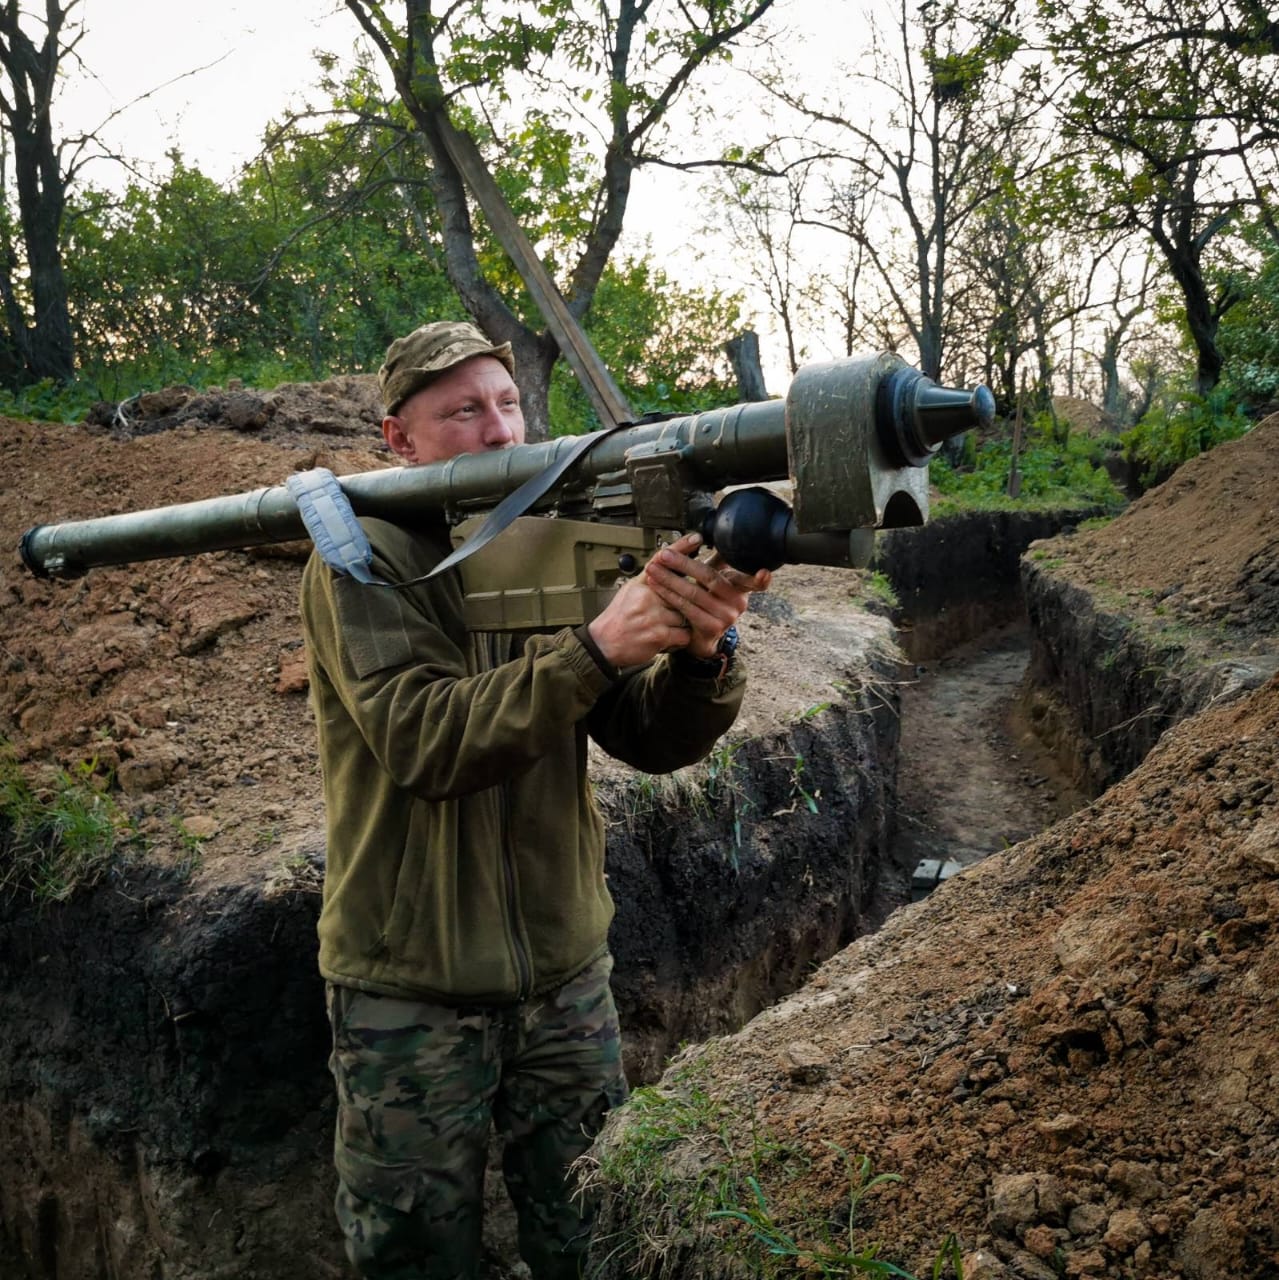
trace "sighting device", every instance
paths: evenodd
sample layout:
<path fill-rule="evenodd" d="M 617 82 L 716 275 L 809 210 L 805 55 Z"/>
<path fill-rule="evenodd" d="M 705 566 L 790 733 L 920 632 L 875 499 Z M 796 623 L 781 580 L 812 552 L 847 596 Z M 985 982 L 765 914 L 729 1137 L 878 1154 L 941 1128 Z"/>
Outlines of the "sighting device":
<path fill-rule="evenodd" d="M 447 521 L 456 550 L 446 563 L 462 573 L 467 626 L 478 631 L 541 629 L 588 622 L 605 607 L 619 579 L 636 572 L 661 542 L 694 530 L 732 566 L 748 573 L 792 563 L 864 567 L 871 557 L 875 529 L 920 526 L 928 516 L 927 463 L 945 439 L 994 420 L 994 398 L 984 386 L 968 392 L 940 387 L 891 352 L 806 365 L 795 375 L 786 397 L 652 422 L 628 423 L 584 437 L 567 437 L 423 466 L 387 468 L 335 478 L 323 472 L 324 498 L 359 515 L 412 526 Z M 28 529 L 19 543 L 23 563 L 38 577 L 75 577 L 93 567 L 290 541 L 308 534 L 293 483 L 190 503 Z M 788 483 L 791 502 L 765 486 Z"/>

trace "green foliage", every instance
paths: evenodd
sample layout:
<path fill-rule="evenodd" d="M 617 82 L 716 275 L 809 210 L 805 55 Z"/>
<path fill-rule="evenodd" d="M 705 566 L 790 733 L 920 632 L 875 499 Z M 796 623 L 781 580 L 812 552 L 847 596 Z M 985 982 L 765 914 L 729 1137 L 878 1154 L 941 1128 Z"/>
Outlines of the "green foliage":
<path fill-rule="evenodd" d="M 0 742 L 0 888 L 12 891 L 25 890 L 39 902 L 64 901 L 79 887 L 95 884 L 121 857 L 138 836 L 130 820 L 101 789 L 95 777 L 97 760 L 84 761 L 72 771 L 58 771 L 49 787 L 34 789 L 19 765 L 9 744 Z"/>
<path fill-rule="evenodd" d="M 992 30 L 981 39 L 962 51 L 943 52 L 930 45 L 923 50 L 924 62 L 932 76 L 934 92 L 939 101 L 945 103 L 975 92 L 987 78 L 1003 69 L 1024 45 L 1024 37 L 1010 28 Z"/>
<path fill-rule="evenodd" d="M 633 257 L 606 268 L 586 327 L 589 336 L 638 416 L 650 413 L 689 414 L 736 403 L 738 394 L 721 347 L 725 338 L 741 328 L 741 299 L 711 290 L 685 289 L 674 283 L 651 259 Z M 550 401 L 552 435 L 576 434 L 599 427 L 586 395 L 570 370 L 561 363 L 553 372 Z"/>
<path fill-rule="evenodd" d="M 820 790 L 809 791 L 804 781 L 805 763 L 802 753 L 796 753 L 791 772 L 791 808 L 796 809 L 801 803 L 812 814 L 819 813 Z"/>
<path fill-rule="evenodd" d="M 0 415 L 27 420 L 68 423 L 82 422 L 92 402 L 100 398 L 95 385 L 82 381 L 64 385 L 51 379 L 44 379 L 15 391 L 0 388 Z"/>
<path fill-rule="evenodd" d="M 976 445 L 970 465 L 955 468 L 938 456 L 930 465 L 931 480 L 942 496 L 933 513 L 970 509 L 1036 509 L 1096 505 L 1119 508 L 1124 500 L 1102 464 L 1104 445 L 1079 432 L 1069 433 L 1061 444 L 1061 427 L 1046 415 L 1033 423 L 1017 462 L 1021 483 L 1018 499 L 1008 498 L 1008 482 L 1012 459 L 1012 443 L 1008 438 L 989 439 Z"/>
<path fill-rule="evenodd" d="M 1279 397 L 1279 247 L 1263 227 L 1252 227 L 1245 238 L 1252 249 L 1251 270 L 1233 272 L 1229 283 L 1241 293 L 1241 300 L 1222 318 L 1219 341 L 1225 365 L 1222 387 L 1245 405 L 1257 406 Z"/>
<path fill-rule="evenodd" d="M 1243 57 L 1222 34 L 1256 24 L 1261 9 L 1250 0 L 1181 0 L 1175 5 L 1113 6 L 1102 0 L 1039 0 L 1046 41 L 1070 94 L 1062 100 L 1062 137 L 1082 158 L 1058 188 L 1063 229 L 1080 235 L 1081 216 L 1092 229 L 1126 235 L 1136 230 L 1145 233 L 1163 258 L 1178 292 L 1179 321 L 1199 356 L 1201 393 L 1211 389 L 1220 368 L 1219 324 L 1239 296 L 1232 284 L 1220 287 L 1237 246 L 1240 219 L 1262 199 L 1268 199 L 1273 150 L 1268 126 L 1273 114 L 1273 59 Z"/>
<path fill-rule="evenodd" d="M 145 386 L 187 381 L 226 371 L 221 361 L 235 356 L 246 303 L 243 286 L 266 247 L 255 246 L 255 229 L 235 195 L 186 165 L 175 152 L 169 174 L 157 185 L 134 182 L 118 200 L 91 189 L 68 214 L 66 269 L 80 366 L 87 380 L 98 382 L 111 398 L 123 398 L 137 388 L 118 385 L 119 370 L 128 366 Z"/>
<path fill-rule="evenodd" d="M 1251 426 L 1228 387 L 1220 385 L 1205 397 L 1187 389 L 1170 391 L 1132 428 L 1121 437 L 1128 457 L 1141 465 L 1143 477 L 1148 480 L 1173 468 L 1220 443 L 1242 436 Z"/>
<path fill-rule="evenodd" d="M 661 160 L 674 146 L 666 115 L 677 100 L 695 115 L 710 112 L 716 96 L 696 100 L 688 87 L 702 66 L 729 59 L 734 44 L 770 7 L 755 0 L 695 0 L 659 9 L 633 1 L 594 9 L 559 0 L 500 10 L 470 2 L 435 10 L 409 5 L 407 40 L 400 35 L 397 10 L 383 0 L 349 0 L 349 6 L 379 47 L 415 120 L 421 122 L 442 103 L 475 142 L 517 220 L 580 317 L 595 310 L 604 271 L 622 233 L 632 173 L 642 164 Z M 505 257 L 480 243 L 481 223 L 456 212 L 445 220 L 445 241 L 453 277 L 478 311 L 506 310 L 534 332 L 542 328 Z M 540 378 L 525 386 L 532 427 L 573 431 L 585 416 L 561 385 L 551 405 L 540 402 L 548 390 Z M 451 164 L 441 164 L 432 172 L 432 183 L 449 209 L 459 211 L 466 198 Z M 687 384 L 665 379 L 662 387 L 685 389 Z"/>
<path fill-rule="evenodd" d="M 722 812 L 726 806 L 732 815 L 733 845 L 728 857 L 734 870 L 738 870 L 738 855 L 742 847 L 744 821 L 755 808 L 755 803 L 738 772 L 737 756 L 747 741 L 722 739 L 704 761 L 704 791 L 709 808 Z"/>
<path fill-rule="evenodd" d="M 428 316 L 455 317 L 464 313 L 444 273 L 433 208 L 425 194 L 426 162 L 411 134 L 332 123 L 312 134 L 295 127 L 276 130 L 269 147 L 231 183 L 219 185 L 172 153 L 169 171 L 154 182 L 134 181 L 119 198 L 89 189 L 68 215 L 67 274 L 83 382 L 96 398 L 117 399 L 170 383 L 224 383 L 233 376 L 257 387 L 377 367 L 390 340 Z M 359 72 L 340 91 L 339 105 L 359 94 Z"/>
<path fill-rule="evenodd" d="M 327 83 L 335 108 L 385 122 L 356 126 L 335 122 L 308 133 L 296 124 L 275 129 L 263 154 L 230 182 L 220 186 L 172 152 L 168 171 L 153 182 L 135 181 L 119 197 L 90 189 L 80 195 L 67 220 L 68 280 L 82 376 L 72 389 L 42 384 L 0 405 L 16 416 L 80 420 L 93 400 L 118 400 L 174 382 L 203 387 L 237 378 L 256 387 L 376 368 L 390 340 L 428 318 L 463 318 L 465 311 L 445 274 L 442 232 L 430 192 L 430 166 L 402 105 L 385 103 L 369 70 L 359 68 L 343 81 Z M 639 412 L 684 412 L 733 402 L 736 397 L 721 343 L 740 327 L 740 299 L 715 292 L 681 288 L 647 258 L 637 256 L 605 270 L 588 323 L 592 339 Z M 514 211 L 552 270 L 580 250 L 591 229 L 583 141 L 537 111 L 507 140 L 511 151 L 495 175 Z M 483 270 L 533 330 L 543 325 L 510 261 L 480 221 L 474 247 Z M 597 427 L 586 395 L 562 363 L 554 374 L 551 418 L 559 435 Z M 482 141 L 485 128 L 469 121 Z"/>

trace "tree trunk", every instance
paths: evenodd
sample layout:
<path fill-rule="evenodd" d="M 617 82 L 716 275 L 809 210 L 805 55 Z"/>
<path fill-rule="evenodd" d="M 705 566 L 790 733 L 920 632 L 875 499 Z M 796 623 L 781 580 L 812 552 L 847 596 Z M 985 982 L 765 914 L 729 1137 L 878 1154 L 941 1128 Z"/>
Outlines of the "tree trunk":
<path fill-rule="evenodd" d="M 1215 387 L 1220 379 L 1224 361 L 1217 343 L 1218 318 L 1209 307 L 1187 294 L 1187 315 L 1188 327 L 1196 348 L 1196 390 L 1200 396 L 1207 396 Z M 1206 303 L 1206 295 L 1202 302 Z"/>
<path fill-rule="evenodd" d="M 1121 335 L 1115 331 L 1108 330 L 1101 355 L 1098 360 L 1102 377 L 1102 408 L 1105 413 L 1117 421 L 1120 417 L 1122 410 L 1123 391 L 1118 368 L 1118 353 Z"/>
<path fill-rule="evenodd" d="M 1188 330 L 1196 350 L 1196 392 L 1202 396 L 1208 395 L 1219 381 L 1224 361 L 1217 343 L 1217 336 L 1222 308 L 1213 305 L 1198 257 L 1191 249 L 1179 244 L 1170 244 L 1166 239 L 1162 242 L 1173 276 L 1182 292 Z"/>
<path fill-rule="evenodd" d="M 753 331 L 746 330 L 725 344 L 725 349 L 730 359 L 738 385 L 739 395 L 742 402 L 757 402 L 769 399 L 761 364 L 758 337 Z"/>
<path fill-rule="evenodd" d="M 551 375 L 560 351 L 550 333 L 536 334 L 527 331 L 511 339 L 516 368 L 516 380 L 520 389 L 525 428 L 525 438 L 528 443 L 542 442 L 550 438 L 553 424 L 549 420 L 549 394 Z"/>
<path fill-rule="evenodd" d="M 18 26 L 17 10 L 4 14 L 0 27 L 9 93 L 4 104 L 5 125 L 13 145 L 14 175 L 31 298 L 31 316 L 19 318 L 12 295 L 5 299 L 12 346 L 23 354 L 27 377 L 34 382 L 48 377 L 60 382 L 71 381 L 75 371 L 74 346 L 60 244 L 66 185 L 52 131 L 49 88 L 53 84 L 63 48 L 59 35 L 67 10 L 49 5 L 47 36 L 38 48 Z M 23 334 L 16 331 L 19 323 L 25 326 Z"/>

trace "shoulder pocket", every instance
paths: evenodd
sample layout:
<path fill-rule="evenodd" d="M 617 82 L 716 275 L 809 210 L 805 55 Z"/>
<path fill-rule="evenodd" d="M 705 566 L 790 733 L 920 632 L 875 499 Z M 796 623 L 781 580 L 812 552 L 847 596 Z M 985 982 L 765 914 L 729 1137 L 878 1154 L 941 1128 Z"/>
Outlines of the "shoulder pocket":
<path fill-rule="evenodd" d="M 335 605 L 344 648 L 356 678 L 363 678 L 378 671 L 405 666 L 415 659 L 412 629 L 421 624 L 398 591 L 374 586 L 364 586 L 349 578 L 341 577 L 334 582 Z"/>

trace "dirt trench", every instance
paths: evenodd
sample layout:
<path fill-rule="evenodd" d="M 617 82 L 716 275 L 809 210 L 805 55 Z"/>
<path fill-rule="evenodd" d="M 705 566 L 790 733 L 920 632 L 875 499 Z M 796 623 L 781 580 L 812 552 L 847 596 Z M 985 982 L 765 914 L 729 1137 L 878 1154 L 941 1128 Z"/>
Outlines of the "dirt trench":
<path fill-rule="evenodd" d="M 290 874 L 267 876 L 259 855 L 208 863 L 196 880 L 162 868 L 128 870 L 61 908 L 32 912 L 11 898 L 0 905 L 0 962 L 14 977 L 0 997 L 7 1034 L 0 1065 L 0 1199 L 5 1275 L 34 1280 L 238 1277 L 289 1280 L 301 1260 L 311 1275 L 338 1275 L 341 1267 L 329 1209 L 330 1086 L 323 1069 L 327 1035 L 313 956 L 316 874 L 323 860 L 323 833 L 302 814 L 281 850 Z M 620 912 L 612 935 L 630 1071 L 636 1082 L 653 1079 L 678 1045 L 731 1031 L 805 980 L 815 965 L 876 925 L 909 895 L 909 868 L 891 846 L 895 817 L 922 807 L 897 795 L 901 704 L 930 682 L 904 680 L 888 622 L 853 605 L 857 574 L 795 569 L 743 627 L 743 650 L 756 675 L 753 698 L 734 739 L 696 775 L 656 785 L 601 769 L 596 786 L 610 824 L 610 873 Z M 259 615 L 208 646 L 170 658 L 169 678 L 192 683 L 193 734 L 243 719 L 244 700 L 219 713 L 214 672 L 223 660 L 236 672 L 259 667 L 255 653 L 293 652 L 264 600 Z M 266 790 L 270 760 L 249 771 L 229 730 L 214 754 L 230 761 L 234 782 L 211 790 L 206 807 L 230 830 L 234 807 Z M 978 524 L 943 531 L 955 555 L 972 564 L 996 544 L 1010 566 L 1032 531 Z M 103 574 L 71 593 L 54 591 L 64 661 L 73 661 L 81 628 L 66 599 L 96 619 L 95 593 L 115 589 Z M 982 609 L 953 602 L 946 634 L 1015 612 L 1015 580 L 1004 574 L 1001 592 L 989 581 Z M 232 555 L 194 568 L 203 590 L 238 587 L 246 572 Z M 297 565 L 266 560 L 247 572 L 263 597 L 286 589 Z M 926 588 L 908 567 L 898 578 L 905 598 Z M 165 636 L 149 605 L 145 621 L 153 642 Z M 148 600 L 145 575 L 129 574 L 133 594 Z M 176 781 L 199 796 L 200 775 L 192 770 Z M 253 746 L 262 751 L 268 719 L 258 714 Z M 927 765 L 936 742 L 925 735 L 915 753 Z M 141 759 L 148 737 L 129 748 L 125 762 Z M 938 572 L 937 556 L 906 562 Z M 125 632 L 142 613 L 114 615 Z M 20 676 L 34 686 L 34 660 Z M 191 715 L 176 704 L 167 721 Z M 956 717 L 972 715 L 961 695 Z"/>
<path fill-rule="evenodd" d="M 1084 804 L 1092 795 L 1040 739 L 1026 708 L 1032 642 L 1021 584 L 1021 560 L 1030 543 L 1072 528 L 1092 513 L 1082 510 L 1050 513 L 1009 512 L 951 516 L 919 529 L 881 535 L 877 557 L 899 600 L 899 641 L 907 659 L 902 668 L 898 792 L 893 862 L 910 873 L 912 899 L 917 900 L 965 867 L 1034 834 Z"/>
<path fill-rule="evenodd" d="M 895 861 L 912 869 L 912 897 L 918 899 L 951 875 L 1042 830 L 1090 799 L 1036 736 L 1024 710 L 1024 688 L 1032 647 L 1025 619 L 1002 624 L 929 661 L 908 666 L 901 692 L 901 731 Z"/>

